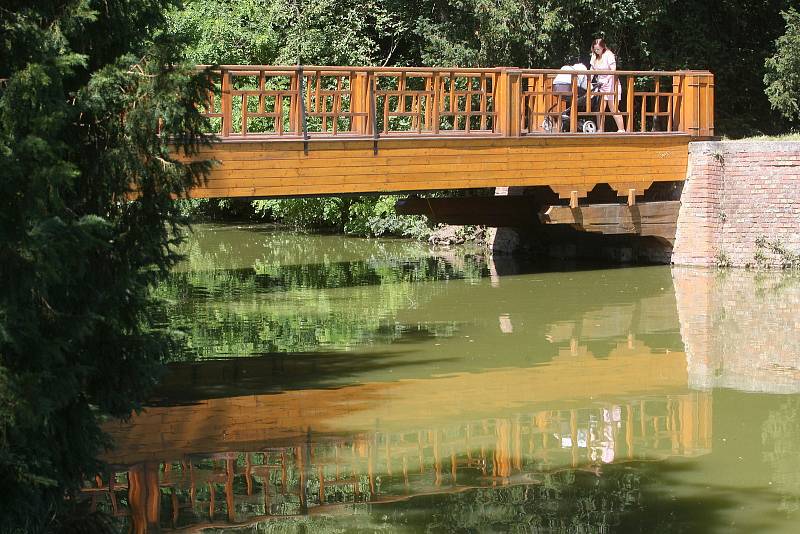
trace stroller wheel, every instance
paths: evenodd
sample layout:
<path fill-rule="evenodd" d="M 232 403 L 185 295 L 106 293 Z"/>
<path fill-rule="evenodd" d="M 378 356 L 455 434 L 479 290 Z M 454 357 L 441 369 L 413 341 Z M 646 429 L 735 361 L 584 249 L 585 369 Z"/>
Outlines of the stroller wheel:
<path fill-rule="evenodd" d="M 553 122 L 550 117 L 546 117 L 543 121 L 541 125 L 542 130 L 550 134 L 553 130 Z"/>
<path fill-rule="evenodd" d="M 589 120 L 583 123 L 582 129 L 583 133 L 596 133 L 597 129 L 595 122 L 591 120 Z"/>

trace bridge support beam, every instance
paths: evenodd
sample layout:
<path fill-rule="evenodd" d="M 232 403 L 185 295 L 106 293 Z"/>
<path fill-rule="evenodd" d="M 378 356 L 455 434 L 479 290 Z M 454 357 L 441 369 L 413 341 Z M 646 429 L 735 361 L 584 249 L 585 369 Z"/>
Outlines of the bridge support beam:
<path fill-rule="evenodd" d="M 560 224 L 569 225 L 578 230 L 609 235 L 627 234 L 657 237 L 672 244 L 674 244 L 680 201 L 663 201 L 661 202 L 644 202 L 632 205 L 620 204 L 602 204 L 582 206 L 575 209 L 565 206 L 549 206 L 540 215 L 541 222 L 545 224 Z"/>

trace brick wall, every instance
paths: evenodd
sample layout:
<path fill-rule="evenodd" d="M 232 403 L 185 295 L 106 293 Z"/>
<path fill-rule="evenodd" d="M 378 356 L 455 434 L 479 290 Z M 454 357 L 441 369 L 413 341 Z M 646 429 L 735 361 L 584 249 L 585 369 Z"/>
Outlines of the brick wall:
<path fill-rule="evenodd" d="M 733 266 L 779 265 L 787 260 L 787 255 L 776 252 L 767 246 L 758 246 L 759 241 L 778 245 L 791 254 L 800 254 L 800 142 L 749 142 L 723 141 L 691 143 L 687 181 L 684 187 L 672 263 L 686 265 L 710 265 L 725 264 Z"/>

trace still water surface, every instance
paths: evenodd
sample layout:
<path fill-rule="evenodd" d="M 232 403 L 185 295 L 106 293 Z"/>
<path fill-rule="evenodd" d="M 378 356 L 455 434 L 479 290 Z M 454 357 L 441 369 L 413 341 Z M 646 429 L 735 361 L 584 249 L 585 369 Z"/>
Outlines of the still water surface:
<path fill-rule="evenodd" d="M 799 532 L 800 513 L 800 278 L 784 274 L 710 271 L 661 267 L 607 269 L 574 265 L 531 265 L 489 259 L 478 249 L 435 250 L 416 242 L 306 235 L 260 226 L 198 226 L 186 249 L 187 259 L 157 292 L 170 303 L 165 323 L 184 332 L 186 343 L 148 409 L 127 423 L 107 426 L 118 446 L 105 457 L 113 469 L 85 492 L 97 507 L 117 514 L 134 532 L 582 532 Z"/>

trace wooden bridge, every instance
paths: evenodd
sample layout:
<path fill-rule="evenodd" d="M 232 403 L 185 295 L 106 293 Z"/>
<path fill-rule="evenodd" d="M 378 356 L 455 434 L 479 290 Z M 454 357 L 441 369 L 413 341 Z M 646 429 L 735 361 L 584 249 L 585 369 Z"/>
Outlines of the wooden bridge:
<path fill-rule="evenodd" d="M 477 69 L 330 67 L 224 66 L 212 72 L 214 87 L 204 111 L 220 141 L 199 154 L 219 161 L 205 185 L 190 192 L 192 197 L 265 197 L 434 190 L 507 186 L 550 186 L 560 197 L 576 203 L 598 184 L 607 184 L 621 196 L 640 195 L 654 183 L 685 180 L 689 141 L 714 136 L 714 78 L 707 71 L 594 71 L 588 72 L 508 68 Z M 589 83 L 587 95 L 581 96 L 580 76 L 613 74 L 619 82 L 612 93 L 596 92 Z M 613 112 L 597 110 L 597 101 L 604 98 L 619 100 L 618 112 L 624 120 L 625 132 L 603 132 Z M 552 82 L 557 74 L 566 74 L 571 78 L 570 92 L 557 92 Z M 594 123 L 597 133 L 584 133 L 586 121 Z"/>

